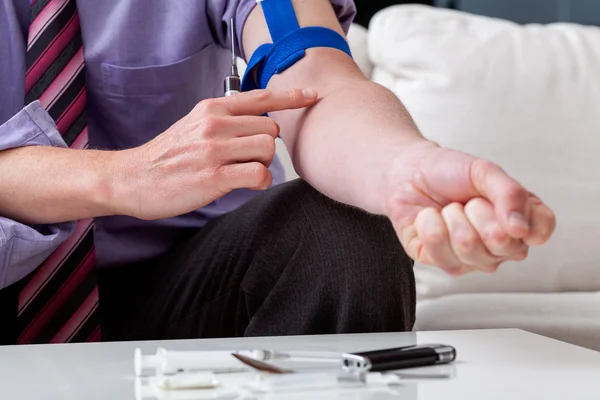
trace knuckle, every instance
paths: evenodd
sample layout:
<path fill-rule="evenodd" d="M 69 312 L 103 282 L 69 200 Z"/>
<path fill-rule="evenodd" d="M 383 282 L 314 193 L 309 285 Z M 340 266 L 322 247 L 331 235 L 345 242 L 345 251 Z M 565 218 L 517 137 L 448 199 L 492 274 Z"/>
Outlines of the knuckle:
<path fill-rule="evenodd" d="M 212 176 L 214 184 L 216 189 L 219 193 L 224 194 L 229 192 L 233 189 L 231 185 L 231 180 L 234 178 L 235 174 L 232 169 L 224 165 L 219 165 L 221 166 L 215 167 L 208 171 L 209 176 Z"/>
<path fill-rule="evenodd" d="M 266 179 L 267 177 L 268 171 L 265 166 L 259 163 L 255 163 L 252 168 L 251 174 L 255 180 L 255 182 L 259 183 Z"/>
<path fill-rule="evenodd" d="M 268 169 L 264 165 L 260 164 L 255 165 L 254 174 L 254 178 L 256 179 L 256 183 L 259 184 L 266 182 L 269 178 L 270 173 Z"/>
<path fill-rule="evenodd" d="M 289 89 L 287 90 L 286 91 L 286 95 L 290 102 L 294 102 L 298 101 L 299 97 L 300 97 L 299 94 L 298 90 L 293 89 Z"/>
<path fill-rule="evenodd" d="M 265 151 L 269 154 L 275 154 L 276 149 L 276 145 L 275 141 L 271 136 L 267 135 L 262 135 L 261 139 L 260 140 L 262 141 L 262 145 L 265 149 Z"/>
<path fill-rule="evenodd" d="M 214 158 L 216 154 L 217 154 L 219 149 L 219 146 L 216 142 L 212 141 L 208 141 L 203 144 L 204 152 L 209 159 L 210 159 Z"/>
<path fill-rule="evenodd" d="M 458 216 L 460 216 L 460 214 L 464 213 L 464 208 L 462 204 L 458 203 L 454 202 L 456 203 L 451 203 L 447 205 L 441 210 L 441 214 L 444 220 L 448 223 L 451 221 L 455 221 Z"/>
<path fill-rule="evenodd" d="M 206 99 L 197 104 L 195 108 L 196 111 L 202 114 L 210 114 L 216 112 L 219 108 L 219 106 L 217 100 L 213 99 Z"/>
<path fill-rule="evenodd" d="M 476 198 L 470 200 L 464 207 L 466 213 L 471 214 L 475 214 L 482 210 L 484 210 L 488 207 L 489 203 L 484 199 L 480 197 L 476 197 Z"/>
<path fill-rule="evenodd" d="M 225 126 L 225 122 L 223 118 L 212 116 L 208 116 L 203 118 L 200 125 L 202 133 L 206 135 L 207 134 L 215 134 Z"/>
<path fill-rule="evenodd" d="M 490 205 L 488 201 L 488 200 L 485 199 L 481 197 L 477 197 L 473 199 L 468 203 L 472 203 L 474 206 L 479 207 L 486 207 Z"/>
<path fill-rule="evenodd" d="M 440 227 L 434 227 L 425 230 L 422 235 L 421 240 L 425 243 L 431 245 L 435 245 L 443 243 L 446 238 L 446 234 L 444 230 Z"/>
<path fill-rule="evenodd" d="M 269 100 L 271 97 L 271 93 L 269 90 L 263 89 L 261 90 L 256 90 L 252 92 L 253 100 L 260 102 L 264 102 Z"/>
<path fill-rule="evenodd" d="M 206 173 L 215 180 L 215 182 L 219 184 L 223 182 L 226 178 L 229 178 L 231 174 L 228 171 L 225 167 L 225 165 L 218 165 L 220 166 L 215 166 L 211 168 L 206 168 Z"/>
<path fill-rule="evenodd" d="M 205 172 L 209 178 L 210 177 L 219 190 L 223 189 L 231 176 L 231 173 L 226 169 L 224 165 L 218 165 L 220 166 L 215 166 L 211 168 L 205 168 Z"/>
<path fill-rule="evenodd" d="M 455 237 L 455 241 L 457 249 L 462 253 L 472 253 L 476 249 L 477 245 L 477 239 L 475 235 L 469 232 L 464 232 L 460 231 L 462 232 L 457 233 Z"/>
<path fill-rule="evenodd" d="M 461 212 L 463 211 L 463 207 L 460 203 L 456 202 L 453 202 L 444 207 L 443 212 L 448 213 Z"/>
<path fill-rule="evenodd" d="M 508 236 L 498 224 L 494 224 L 486 230 L 482 234 L 484 242 L 489 243 L 493 246 L 499 248 L 507 247 L 511 241 L 510 237 Z"/>
<path fill-rule="evenodd" d="M 469 171 L 471 178 L 474 182 L 484 182 L 489 173 L 497 172 L 502 171 L 502 169 L 497 165 L 488 160 L 477 158 L 473 162 Z"/>
<path fill-rule="evenodd" d="M 250 173 L 251 175 L 250 181 L 251 180 L 253 186 L 258 189 L 265 189 L 269 186 L 271 182 L 270 177 L 270 172 L 263 164 L 259 163 L 254 163 L 254 164 Z"/>
<path fill-rule="evenodd" d="M 484 175 L 485 174 L 493 170 L 500 171 L 502 171 L 501 167 L 500 167 L 489 160 L 478 158 L 473 162 L 472 169 L 473 167 L 473 172 Z"/>
<path fill-rule="evenodd" d="M 280 127 L 278 123 L 272 119 L 269 119 L 268 133 L 270 135 L 276 137 L 279 135 L 280 131 Z"/>
<path fill-rule="evenodd" d="M 416 218 L 414 223 L 417 235 L 422 243 L 426 245 L 430 245 L 434 246 L 442 243 L 447 240 L 447 232 L 443 222 L 438 215 L 438 211 L 432 208 L 427 208 L 420 211 Z"/>

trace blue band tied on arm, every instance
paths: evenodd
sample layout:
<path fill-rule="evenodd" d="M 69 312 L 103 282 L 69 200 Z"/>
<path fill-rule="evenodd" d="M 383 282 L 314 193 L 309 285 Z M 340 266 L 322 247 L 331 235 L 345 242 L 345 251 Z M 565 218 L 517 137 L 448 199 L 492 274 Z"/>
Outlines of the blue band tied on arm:
<path fill-rule="evenodd" d="M 310 48 L 323 47 L 338 49 L 352 57 L 351 51 L 345 38 L 335 31 L 325 27 L 310 27 L 300 28 L 296 16 L 291 0 L 261 0 L 264 15 L 274 44 L 264 44 L 257 49 L 250 59 L 242 84 L 242 91 L 248 91 L 256 89 L 265 89 L 273 75 L 281 73 L 302 59 L 305 55 L 305 50 Z M 253 78 L 256 73 L 256 80 Z"/>

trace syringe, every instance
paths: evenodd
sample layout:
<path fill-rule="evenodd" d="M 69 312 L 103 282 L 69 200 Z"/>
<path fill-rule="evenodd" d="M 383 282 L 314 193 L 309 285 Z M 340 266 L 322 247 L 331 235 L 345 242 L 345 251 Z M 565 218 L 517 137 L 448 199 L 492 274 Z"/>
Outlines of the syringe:
<path fill-rule="evenodd" d="M 208 371 L 220 373 L 248 371 L 248 367 L 235 358 L 232 353 L 239 354 L 259 361 L 276 360 L 284 360 L 307 361 L 337 365 L 341 365 L 341 354 L 336 352 L 310 351 L 284 351 L 253 349 L 245 350 L 229 350 L 197 351 L 167 350 L 163 348 L 158 348 L 155 354 L 144 355 L 138 347 L 134 354 L 134 367 L 136 376 L 142 376 L 146 370 L 150 370 L 157 376 L 175 374 L 179 372 Z"/>
<path fill-rule="evenodd" d="M 235 31 L 234 22 L 231 18 L 231 45 L 232 57 L 231 74 L 225 78 L 224 84 L 225 96 L 230 96 L 241 92 L 241 81 L 238 70 L 237 64 L 237 60 L 235 50 Z"/>

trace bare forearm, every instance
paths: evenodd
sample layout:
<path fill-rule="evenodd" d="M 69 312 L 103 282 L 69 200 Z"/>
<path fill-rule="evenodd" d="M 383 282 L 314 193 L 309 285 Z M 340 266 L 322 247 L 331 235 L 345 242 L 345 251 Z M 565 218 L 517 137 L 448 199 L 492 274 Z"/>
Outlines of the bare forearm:
<path fill-rule="evenodd" d="M 107 215 L 123 215 L 146 220 L 171 218 L 193 212 L 237 189 L 265 189 L 270 185 L 272 177 L 266 165 L 271 162 L 275 146 L 274 138 L 279 132 L 278 126 L 271 121 L 259 116 L 273 111 L 299 109 L 312 105 L 317 101 L 316 96 L 306 96 L 298 89 L 292 97 L 285 91 L 244 93 L 231 97 L 205 100 L 165 131 L 143 145 L 129 149 L 117 151 L 74 150 L 47 146 L 15 148 L 0 152 L 0 216 L 31 224 L 54 223 Z"/>
<path fill-rule="evenodd" d="M 0 215 L 23 223 L 34 224 L 55 223 L 111 214 L 117 211 L 114 202 L 113 184 L 116 176 L 114 152 L 66 149 L 44 146 L 32 146 L 0 151 Z"/>
<path fill-rule="evenodd" d="M 321 99 L 318 104 L 303 113 L 285 112 L 273 116 L 282 124 L 282 135 L 290 152 L 298 174 L 320 191 L 339 201 L 359 207 L 374 213 L 383 213 L 383 192 L 385 183 L 385 173 L 407 144 L 424 140 L 401 102 L 388 90 L 364 78 L 354 64 L 343 53 L 329 49 L 312 49 L 303 62 L 305 66 L 288 70 L 285 75 L 274 78 L 270 84 L 274 87 L 285 87 L 291 85 L 318 89 Z"/>

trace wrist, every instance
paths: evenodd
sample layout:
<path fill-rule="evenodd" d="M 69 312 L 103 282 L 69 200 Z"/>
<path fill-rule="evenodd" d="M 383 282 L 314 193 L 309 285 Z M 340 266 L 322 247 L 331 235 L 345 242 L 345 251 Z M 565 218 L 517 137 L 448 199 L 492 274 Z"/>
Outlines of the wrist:
<path fill-rule="evenodd" d="M 397 150 L 388 165 L 382 177 L 379 196 L 380 202 L 379 206 L 382 211 L 382 213 L 389 216 L 389 211 L 390 205 L 399 192 L 407 191 L 415 184 L 415 180 L 418 179 L 418 172 L 424 159 L 432 148 L 440 148 L 437 143 L 425 139 L 421 139 L 408 143 Z"/>
<path fill-rule="evenodd" d="M 125 150 L 106 152 L 106 158 L 101 169 L 101 178 L 97 192 L 104 211 L 103 215 L 122 215 L 135 217 L 134 208 L 131 203 L 136 191 L 135 186 L 135 181 L 131 178 L 138 175 L 135 170 L 135 160 L 137 159 L 133 149 Z"/>

